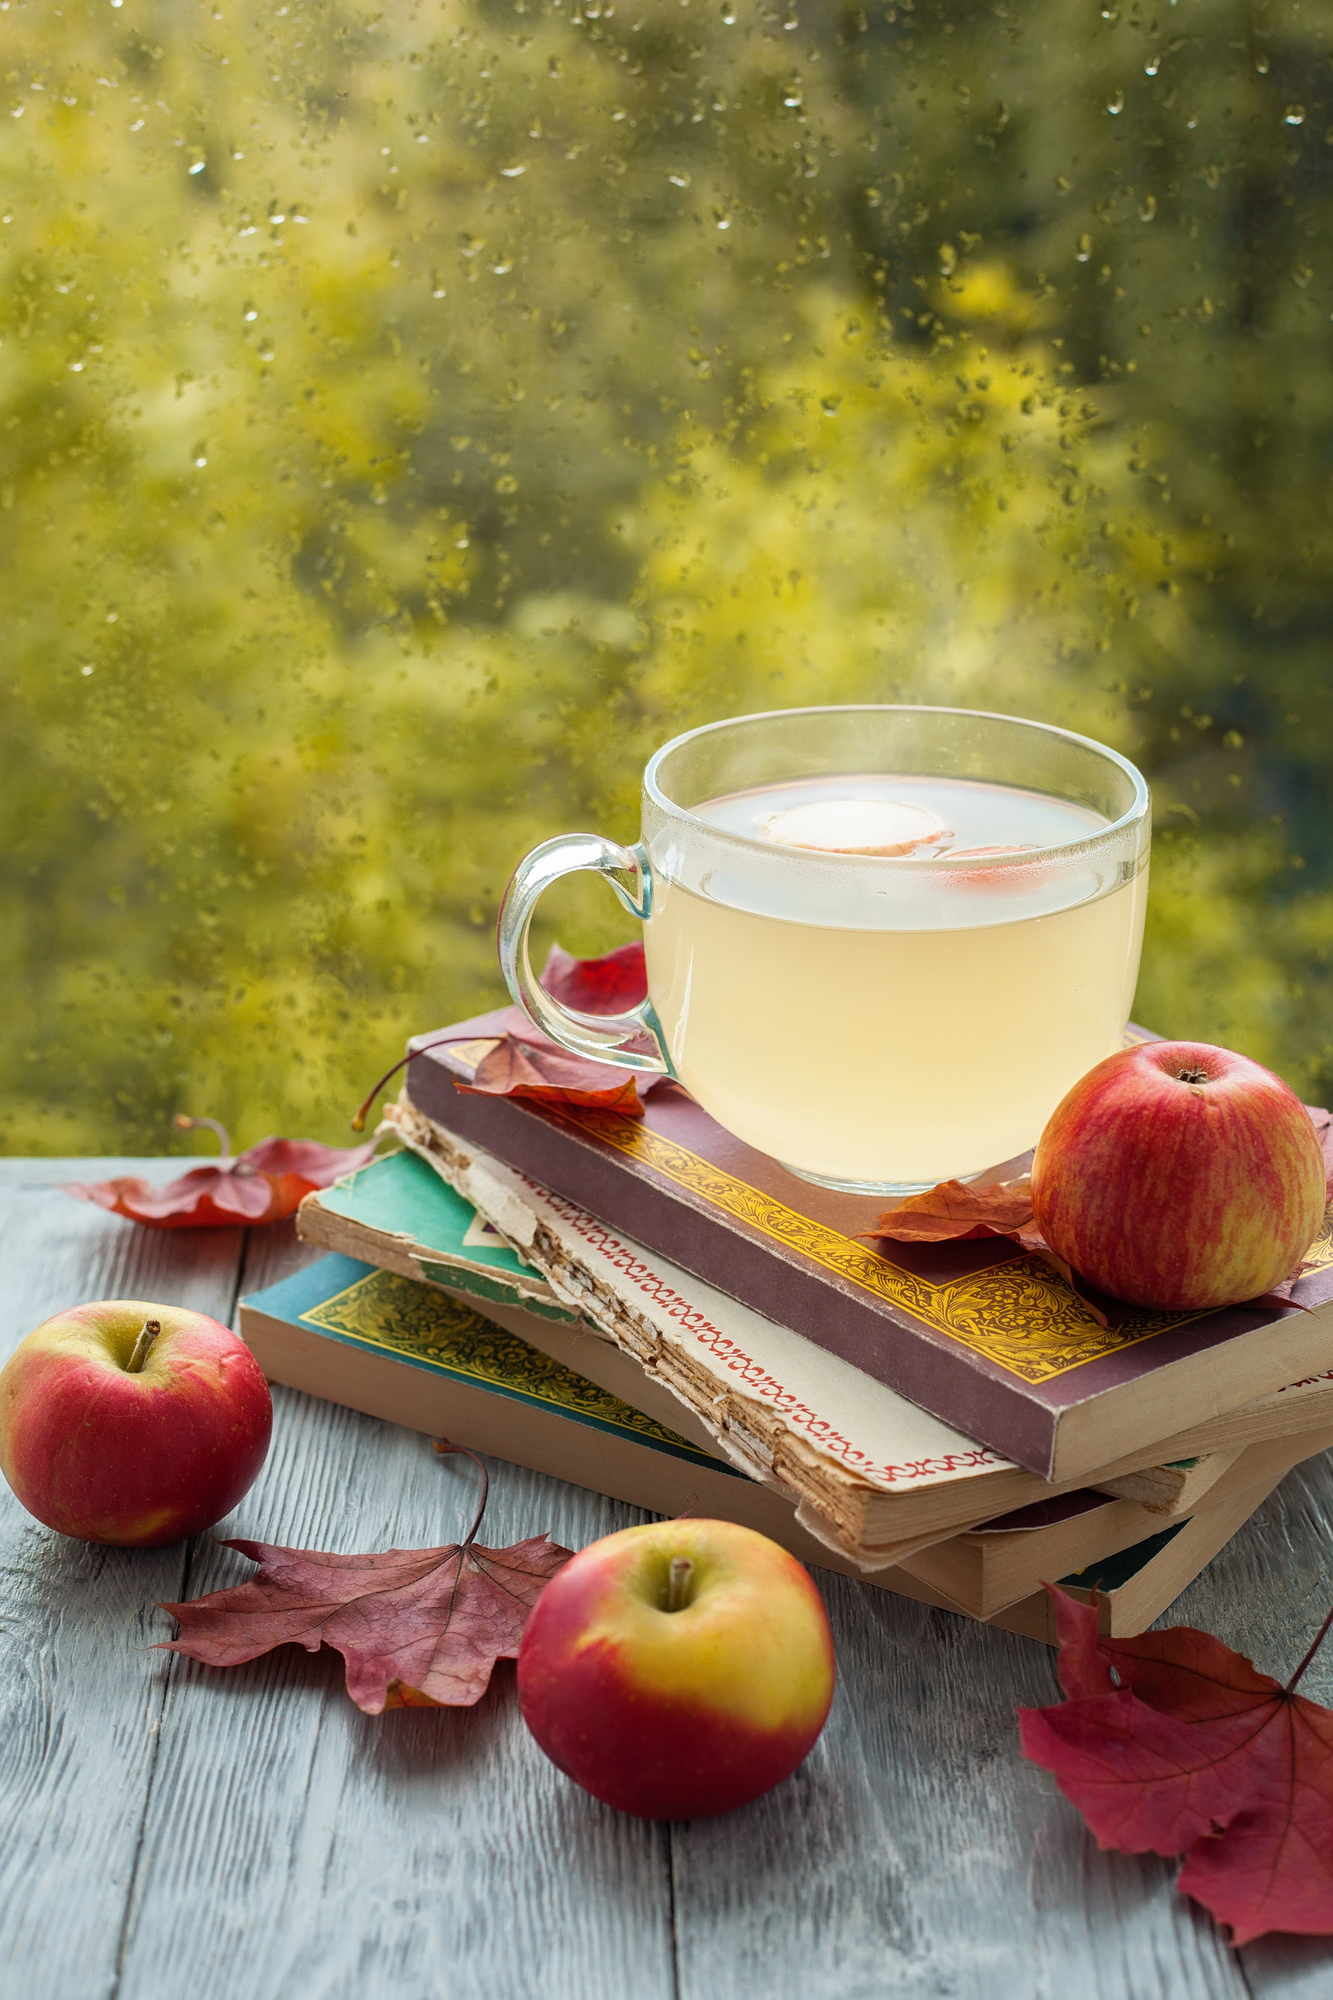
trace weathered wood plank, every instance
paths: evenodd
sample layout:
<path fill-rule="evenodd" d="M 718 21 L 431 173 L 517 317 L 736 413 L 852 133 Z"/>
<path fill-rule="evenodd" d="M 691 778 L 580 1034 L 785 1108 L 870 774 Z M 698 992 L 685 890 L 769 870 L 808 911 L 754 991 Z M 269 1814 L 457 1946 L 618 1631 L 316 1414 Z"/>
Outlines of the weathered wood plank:
<path fill-rule="evenodd" d="M 1181 1599 L 1172 1621 L 1201 1624 L 1253 1658 L 1258 1667 L 1284 1680 L 1294 1671 L 1333 1601 L 1333 1454 L 1326 1454 L 1294 1470 L 1236 1539 Z M 1326 2000 L 1333 1987 L 1333 1941 L 1271 1937 L 1244 1948 L 1237 1956 L 1255 2000 Z M 1333 1645 L 1326 1643 L 1301 1682 L 1303 1693 L 1333 1707 Z"/>
<path fill-rule="evenodd" d="M 205 1990 L 213 2000 L 449 1995 L 449 2000 L 519 2000 L 535 1993 L 554 2000 L 654 2000 L 673 1991 L 666 1831 L 599 1808 L 560 1778 L 525 1734 L 513 1695 L 513 1666 L 501 1664 L 490 1694 L 473 1710 L 360 1715 L 345 1695 L 337 1656 L 289 1649 L 225 1674 L 159 1654 L 157 1671 L 170 1685 L 129 1925 L 120 2000 L 157 2000 Z M 477 1477 L 465 1460 L 440 1460 L 425 1438 L 287 1391 L 276 1392 L 275 1446 L 261 1480 L 226 1526 L 231 1533 L 344 1549 L 426 1545 L 451 1539 L 470 1518 Z M 545 1527 L 573 1547 L 642 1516 L 564 1485 L 493 1462 L 487 1538 L 500 1544 Z M 253 1233 L 244 1289 L 270 1282 L 306 1255 L 283 1230 Z M 207 1549 L 191 1570 L 190 1596 L 244 1577 L 251 1565 L 229 1550 Z"/>
<path fill-rule="evenodd" d="M 1238 2000 L 1245 1990 L 1220 1940 L 1170 1893 L 1171 1869 L 1161 1862 L 1102 1856 L 1044 1773 L 1026 1764 L 1017 1751 L 1013 1707 L 1058 1698 L 1049 1653 L 1032 1643 L 823 1574 L 838 1651 L 841 1684 L 824 1738 L 795 1779 L 731 1820 L 691 1825 L 672 1835 L 682 2000 L 746 2000 L 800 1993 L 807 2000 L 898 1992 L 986 2000 L 1079 1993 L 1105 2000 Z"/>
<path fill-rule="evenodd" d="M 163 1680 L 148 1646 L 155 1599 L 177 1594 L 185 1562 L 181 1546 L 151 1551 L 104 1551 L 64 1539 L 32 1520 L 0 1481 L 0 1968 L 27 2000 L 84 2000 L 114 1991 L 121 1941 L 158 1740 Z M 48 1185 L 154 1163 L 44 1160 L 0 1163 L 0 1359 L 51 1312 L 92 1298 L 121 1296 L 184 1304 L 228 1318 L 238 1275 L 241 1231 L 152 1233 L 77 1202 Z"/>
<path fill-rule="evenodd" d="M 206 1989 L 211 1999 L 447 1993 L 451 2000 L 681 1994 L 688 2000 L 821 2000 L 902 1992 L 995 2000 L 1085 1992 L 1094 2000 L 1322 2000 L 1333 1972 L 1326 1941 L 1268 1940 L 1233 1955 L 1205 1917 L 1173 1892 L 1171 1863 L 1100 1854 L 1048 1779 L 1017 1756 L 1012 1706 L 1055 1698 L 1050 1655 L 1026 1642 L 821 1574 L 838 1642 L 841 1686 L 826 1736 L 797 1777 L 743 1814 L 668 1831 L 613 1816 L 577 1792 L 542 1759 L 521 1728 L 507 1666 L 477 1710 L 362 1718 L 346 1699 L 337 1658 L 294 1649 L 225 1675 L 147 1649 L 173 1629 L 152 1604 L 239 1578 L 249 1565 L 205 1539 L 183 1551 L 86 1551 L 31 1524 L 6 1491 L 0 1498 L 0 1968 L 24 1995 L 144 2000 Z M 274 1451 L 262 1479 L 223 1530 L 346 1548 L 448 1538 L 468 1514 L 472 1475 L 413 1435 L 280 1391 Z M 131 1163 L 0 1162 L 0 1251 L 6 1274 L 0 1353 L 59 1304 L 114 1294 L 181 1300 L 226 1317 L 237 1284 L 239 1237 L 139 1231 L 38 1185 Z M 1204 1624 L 1281 1675 L 1297 1661 L 1333 1592 L 1333 1467 L 1321 1460 L 1295 1473 L 1163 1621 Z M 545 1525 L 573 1547 L 638 1517 L 630 1510 L 512 1468 L 495 1465 L 490 1534 L 503 1541 Z M 268 1283 L 308 1255 L 283 1228 L 249 1237 L 246 1288 Z M 1333 1653 L 1311 1670 L 1309 1692 L 1333 1703 Z"/>

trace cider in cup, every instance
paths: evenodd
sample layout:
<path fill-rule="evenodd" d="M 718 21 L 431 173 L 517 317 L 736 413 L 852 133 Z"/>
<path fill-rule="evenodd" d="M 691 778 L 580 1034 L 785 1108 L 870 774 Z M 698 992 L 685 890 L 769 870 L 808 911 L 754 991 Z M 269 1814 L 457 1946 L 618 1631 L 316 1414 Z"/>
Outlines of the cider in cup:
<path fill-rule="evenodd" d="M 690 886 L 663 876 L 645 932 L 649 982 L 669 1055 L 680 1080 L 729 1131 L 803 1174 L 836 1185 L 922 1184 L 974 1174 L 1027 1148 L 1071 1083 L 1119 1045 L 1137 981 L 1146 873 L 1104 890 L 1095 877 L 1055 880 L 1039 856 L 1108 829 L 1108 820 L 1085 806 L 978 781 L 867 774 L 768 787 L 700 803 L 693 812 L 706 823 L 763 840 L 766 821 L 799 812 L 806 835 L 818 836 L 820 808 L 904 803 L 952 830 L 953 838 L 914 849 L 920 864 L 968 849 L 1011 846 L 1032 860 L 1003 870 L 935 869 L 898 892 L 868 886 L 852 855 L 818 915 L 783 882 L 758 895 L 719 869 Z"/>
<path fill-rule="evenodd" d="M 1132 1002 L 1142 936 L 1150 823 L 1147 785 L 1124 757 L 1088 739 L 1040 724 L 963 710 L 870 706 L 787 711 L 711 724 L 664 745 L 645 771 L 641 843 L 630 849 L 588 834 L 547 842 L 519 866 L 501 914 L 501 957 L 513 994 L 555 1040 L 607 1062 L 674 1075 L 723 1126 L 807 1179 L 849 1191 L 890 1194 L 977 1174 L 1033 1144 L 1054 1106 L 1080 1075 L 1119 1045 Z M 542 887 L 573 866 L 600 870 L 645 925 L 649 996 L 643 1007 L 611 1019 L 573 1015 L 537 987 L 526 958 L 526 927 Z"/>

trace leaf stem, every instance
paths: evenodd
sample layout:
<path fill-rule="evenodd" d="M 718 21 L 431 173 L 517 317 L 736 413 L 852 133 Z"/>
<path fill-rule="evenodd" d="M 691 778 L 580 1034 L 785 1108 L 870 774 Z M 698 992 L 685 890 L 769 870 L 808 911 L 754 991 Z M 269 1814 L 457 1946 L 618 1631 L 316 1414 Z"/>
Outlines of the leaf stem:
<path fill-rule="evenodd" d="M 161 1332 L 161 1322 L 156 1319 L 150 1319 L 145 1322 L 137 1337 L 126 1366 L 127 1372 L 136 1374 L 141 1371 L 153 1345 Z"/>
<path fill-rule="evenodd" d="M 368 1093 L 351 1121 L 351 1129 L 357 1132 L 364 1130 L 368 1111 L 372 1103 L 383 1087 L 395 1074 L 417 1056 L 433 1048 L 453 1042 L 488 1039 L 471 1034 L 462 1035 L 451 1033 L 437 1037 L 410 1050 L 383 1074 Z"/>
<path fill-rule="evenodd" d="M 433 1441 L 433 1448 L 439 1455 L 462 1454 L 471 1458 L 482 1476 L 482 1486 L 479 1504 L 470 1529 L 460 1545 L 460 1551 L 470 1547 L 478 1532 L 486 1509 L 489 1486 L 489 1476 L 487 1468 L 482 1459 L 468 1447 L 454 1444 L 446 1439 L 438 1438 Z"/>
<path fill-rule="evenodd" d="M 219 1122 L 209 1117 L 192 1117 L 179 1113 L 173 1118 L 176 1128 L 182 1130 L 201 1128 L 212 1129 L 219 1138 L 221 1149 L 220 1169 L 229 1169 L 232 1163 L 230 1140 L 226 1128 Z"/>
<path fill-rule="evenodd" d="M 1333 1624 L 1333 1608 L 1331 1608 L 1302 1660 L 1286 1685 L 1285 1692 L 1291 1693 L 1310 1665 Z"/>

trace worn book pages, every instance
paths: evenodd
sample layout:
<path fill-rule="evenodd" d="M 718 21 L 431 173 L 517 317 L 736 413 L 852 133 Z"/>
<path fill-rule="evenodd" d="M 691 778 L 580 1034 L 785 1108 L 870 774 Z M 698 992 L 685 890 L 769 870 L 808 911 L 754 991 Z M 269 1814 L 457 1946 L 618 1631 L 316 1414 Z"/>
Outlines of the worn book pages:
<path fill-rule="evenodd" d="M 389 1126 L 492 1222 L 520 1254 L 538 1267 L 561 1299 L 599 1324 L 625 1353 L 702 1420 L 718 1449 L 751 1475 L 794 1495 L 803 1525 L 825 1544 L 870 1570 L 977 1521 L 1090 1482 L 1080 1478 L 1050 1484 L 957 1432 L 847 1363 L 611 1230 L 585 1211 L 456 1138 L 406 1105 L 387 1113 Z M 1299 1384 L 1096 1471 L 1098 1480 L 1146 1465 L 1333 1425 L 1333 1377 Z"/>
<path fill-rule="evenodd" d="M 802 1560 L 857 1577 L 859 1566 L 820 1545 L 799 1526 L 793 1506 L 774 1487 L 745 1477 L 686 1438 L 600 1388 L 440 1288 L 335 1253 L 240 1303 L 240 1328 L 268 1379 L 538 1470 L 668 1516 L 684 1512 L 737 1521 L 775 1539 Z M 1175 1545 L 1171 1528 L 1120 1554 L 1097 1552 L 1097 1574 L 1106 1584 L 1101 1613 L 1120 1632 L 1131 1609 L 1146 1623 L 1206 1558 L 1199 1535 Z M 966 1609 L 953 1594 L 895 1564 L 863 1577 L 876 1586 L 952 1610 Z M 1047 1638 L 1043 1596 L 1008 1604 L 994 1621 Z M 1066 1550 L 1055 1527 L 1012 1536 L 1032 1551 L 1042 1544 L 1048 1572 L 1056 1575 Z M 560 1326 L 510 1307 L 501 1309 L 575 1347 L 590 1336 L 575 1322 Z M 1210 1523 L 1202 1537 L 1219 1546 Z"/>
<path fill-rule="evenodd" d="M 446 1038 L 421 1038 L 410 1050 L 402 1100 L 457 1138 L 599 1217 L 607 1228 L 800 1335 L 1010 1460 L 1052 1481 L 1087 1480 L 1110 1461 L 1137 1457 L 1158 1438 L 1245 1404 L 1333 1361 L 1333 1220 L 1326 1217 L 1290 1305 L 1243 1303 L 1208 1312 L 1124 1307 L 1110 1326 L 1097 1320 L 1047 1259 L 1005 1240 L 886 1244 L 867 1241 L 883 1199 L 815 1187 L 727 1132 L 676 1084 L 659 1080 L 643 1098 L 636 1118 L 602 1107 L 477 1092 L 469 1087 L 477 1064 L 512 1023 L 512 1009 L 456 1025 Z"/>

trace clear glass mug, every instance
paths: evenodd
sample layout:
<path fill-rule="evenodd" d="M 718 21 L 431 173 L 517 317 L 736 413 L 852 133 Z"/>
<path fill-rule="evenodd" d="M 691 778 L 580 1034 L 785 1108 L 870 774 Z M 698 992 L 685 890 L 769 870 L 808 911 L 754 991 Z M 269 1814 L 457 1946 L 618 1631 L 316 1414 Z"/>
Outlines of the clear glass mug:
<path fill-rule="evenodd" d="M 897 1194 L 976 1175 L 1033 1145 L 1054 1106 L 1082 1073 L 1120 1045 L 1136 984 L 1146 897 L 1151 801 L 1142 775 L 1117 752 L 1062 729 L 1009 717 L 942 708 L 864 705 L 781 711 L 717 722 L 676 737 L 656 752 L 644 772 L 641 841 L 631 848 L 585 832 L 543 842 L 516 869 L 499 916 L 499 957 L 512 996 L 547 1035 L 568 1049 L 623 1068 L 674 1076 L 729 1131 L 810 1181 L 856 1193 Z M 612 1018 L 577 1014 L 547 995 L 531 972 L 526 935 L 539 895 L 563 873 L 600 871 L 644 929 L 649 991 L 644 1005 Z M 895 855 L 837 852 L 779 844 L 761 828 L 769 789 L 790 786 L 795 800 L 827 788 L 892 793 L 894 777 L 926 803 L 951 800 L 994 820 L 995 840 Z M 1054 828 L 1060 837 L 997 853 L 1023 828 Z"/>

